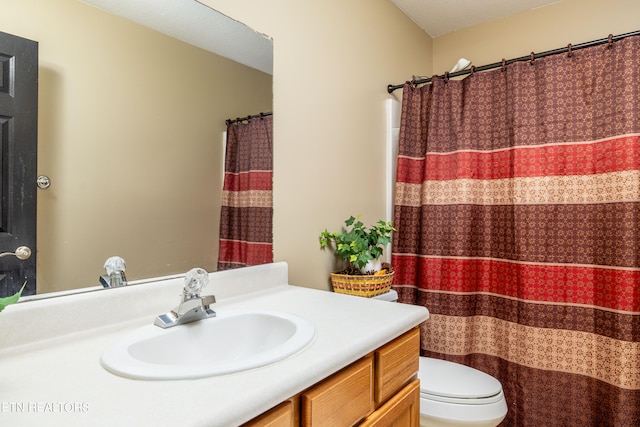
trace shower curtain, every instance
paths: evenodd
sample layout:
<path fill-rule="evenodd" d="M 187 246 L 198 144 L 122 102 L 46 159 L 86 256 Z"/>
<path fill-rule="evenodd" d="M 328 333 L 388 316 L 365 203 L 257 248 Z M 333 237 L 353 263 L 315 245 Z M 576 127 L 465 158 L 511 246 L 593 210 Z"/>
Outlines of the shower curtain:
<path fill-rule="evenodd" d="M 395 204 L 392 262 L 396 270 L 395 286 L 401 302 L 425 305 L 432 315 L 422 326 L 421 354 L 467 364 L 497 377 L 503 385 L 509 409 L 503 426 L 639 426 L 640 420 L 640 37 L 629 37 L 616 42 L 510 65 L 455 81 L 437 78 L 425 87 L 404 86 Z"/>
<path fill-rule="evenodd" d="M 223 270 L 273 262 L 272 235 L 272 219 L 273 215 L 272 196 L 272 115 L 261 116 L 228 124 L 225 159 L 225 168 L 220 225 L 220 234 L 218 270 Z"/>

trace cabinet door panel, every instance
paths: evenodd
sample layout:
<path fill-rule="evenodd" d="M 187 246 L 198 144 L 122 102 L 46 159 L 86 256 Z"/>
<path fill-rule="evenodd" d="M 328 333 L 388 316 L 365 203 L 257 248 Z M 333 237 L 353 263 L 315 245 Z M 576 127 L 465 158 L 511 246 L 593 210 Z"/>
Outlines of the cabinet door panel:
<path fill-rule="evenodd" d="M 375 351 L 375 401 L 377 406 L 385 401 L 413 379 L 417 377 L 417 372 L 419 368 L 419 361 L 420 333 L 418 328 L 415 328 L 388 344 L 387 344 Z"/>
<path fill-rule="evenodd" d="M 294 427 L 297 425 L 297 421 L 294 400 L 288 400 L 258 417 L 243 425 L 243 427 Z"/>
<path fill-rule="evenodd" d="M 367 356 L 339 372 L 303 394 L 301 404 L 301 416 L 302 426 L 325 427 L 348 427 L 354 425 L 374 411 L 373 393 L 373 356 Z"/>
<path fill-rule="evenodd" d="M 390 399 L 362 423 L 358 427 L 418 427 L 420 420 L 420 395 L 419 380 L 416 379 Z"/>

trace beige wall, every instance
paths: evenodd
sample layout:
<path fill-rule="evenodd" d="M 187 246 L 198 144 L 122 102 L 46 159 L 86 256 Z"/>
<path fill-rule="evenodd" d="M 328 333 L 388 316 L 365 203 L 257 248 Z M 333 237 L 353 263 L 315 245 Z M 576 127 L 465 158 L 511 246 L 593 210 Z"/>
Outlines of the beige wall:
<path fill-rule="evenodd" d="M 480 25 L 436 38 L 433 42 L 433 73 L 441 74 L 450 69 L 460 57 L 466 57 L 478 66 L 498 62 L 503 58 L 507 59 L 527 56 L 531 51 L 541 52 L 567 46 L 570 42 L 574 45 L 607 37 L 610 33 L 616 35 L 626 33 L 640 29 L 640 0 L 563 0 L 558 3 L 486 24 Z"/>
<path fill-rule="evenodd" d="M 385 217 L 384 101 L 389 97 L 385 85 L 404 81 L 412 75 L 431 69 L 431 39 L 388 0 L 310 1 L 288 0 L 268 0 L 257 2 L 230 0 L 203 0 L 206 4 L 274 38 L 274 251 L 276 260 L 289 262 L 290 283 L 329 290 L 328 277 L 333 265 L 333 254 L 319 250 L 318 236 L 325 228 L 338 229 L 349 215 L 361 213 L 365 221 L 372 222 Z"/>
<path fill-rule="evenodd" d="M 446 72 L 462 55 L 472 59 L 477 66 L 527 54 L 531 51 L 542 51 L 621 33 L 637 30 L 640 4 L 637 0 L 565 0 L 557 4 L 431 40 L 396 9 L 390 1 L 382 0 L 303 2 L 292 0 L 275 0 L 256 2 L 229 0 L 203 0 L 215 8 L 274 38 L 275 182 L 274 187 L 275 209 L 274 242 L 276 260 L 289 261 L 291 283 L 328 290 L 327 276 L 333 266 L 331 255 L 318 250 L 317 236 L 323 228 L 337 229 L 350 214 L 362 213 L 367 221 L 372 222 L 384 216 L 383 182 L 384 130 L 383 100 L 387 97 L 383 87 L 388 83 L 400 83 L 413 76 Z M 396 91 L 393 96 L 401 97 L 401 91 Z"/>
<path fill-rule="evenodd" d="M 39 173 L 49 175 L 53 183 L 51 189 L 38 192 L 38 289 L 45 292 L 98 284 L 104 261 L 108 256 L 119 255 L 126 259 L 128 279 L 185 272 L 196 265 L 214 271 L 217 261 L 222 152 L 222 135 L 225 119 L 271 110 L 272 80 L 270 76 L 159 34 L 74 0 L 3 0 L 0 16 L 0 30 L 39 41 Z"/>
<path fill-rule="evenodd" d="M 385 84 L 401 82 L 413 76 L 445 72 L 463 55 L 479 65 L 580 42 L 636 30 L 640 3 L 634 0 L 570 0 L 432 40 L 387 0 L 366 0 L 303 2 L 296 0 L 266 0 L 259 2 L 231 0 L 202 0 L 206 4 L 274 38 L 274 242 L 275 260 L 289 262 L 291 283 L 328 290 L 328 274 L 334 266 L 332 254 L 319 251 L 317 236 L 324 228 L 337 229 L 349 215 L 360 213 L 368 223 L 384 217 L 384 101 L 391 96 L 401 97 L 401 91 L 387 95 Z M 217 239 L 217 219 L 207 220 L 218 179 L 209 173 L 209 158 L 218 163 L 220 153 L 207 143 L 219 130 L 212 128 L 206 137 L 182 137 L 190 125 L 167 136 L 169 122 L 213 123 L 211 114 L 193 117 L 197 109 L 178 92 L 166 94 L 187 111 L 182 119 L 173 118 L 182 109 L 156 114 L 141 114 L 142 107 L 123 112 L 126 126 L 78 118 L 82 110 L 69 107 L 54 94 L 40 104 L 58 103 L 56 117 L 40 124 L 41 132 L 52 134 L 41 148 L 53 157 L 39 169 L 44 174 L 54 169 L 54 188 L 40 196 L 39 203 L 56 205 L 71 200 L 73 208 L 55 211 L 52 217 L 39 218 L 40 260 L 51 263 L 71 257 L 78 234 L 90 236 L 90 247 L 77 249 L 91 254 L 91 265 L 74 265 L 42 279 L 58 283 L 78 268 L 88 271 L 86 280 L 93 280 L 105 257 L 117 252 L 127 257 L 133 272 L 137 257 L 155 257 L 170 270 L 181 271 L 199 263 L 209 267 L 216 244 L 202 238 L 202 234 Z M 58 21 L 68 15 L 65 8 L 87 8 L 71 0 L 41 0 L 47 7 L 33 0 L 11 0 L 17 4 L 36 4 L 43 17 L 39 27 L 65 28 Z M 131 149 L 140 138 L 121 140 L 131 121 L 144 121 L 148 128 L 160 128 L 159 134 L 143 139 L 153 147 L 139 149 L 155 161 L 150 167 L 139 163 Z M 140 245 L 102 245 L 105 235 L 120 235 L 123 223 L 143 230 Z M 106 39 L 94 36 L 75 60 L 84 64 L 102 59 Z M 42 80 L 58 81 L 59 89 L 73 77 L 59 77 L 60 63 L 56 57 L 43 62 Z M 38 39 L 41 29 L 27 31 L 8 17 L 4 3 L 0 30 Z M 188 60 L 166 61 L 173 55 L 147 54 L 143 61 L 153 69 L 170 67 Z M 114 181 L 128 185 L 127 195 L 115 209 L 109 169 L 118 169 Z M 175 197 L 173 206 L 143 215 L 141 210 L 169 192 Z M 127 153 L 119 158 L 86 142 L 101 139 L 110 141 Z M 153 181 L 120 177 L 123 172 L 140 168 L 149 177 L 159 170 L 171 170 Z M 193 78 L 194 68 L 168 70 L 160 79 L 160 83 L 173 81 L 176 74 L 184 75 L 181 84 Z M 72 21 L 89 35 L 104 17 L 100 19 L 93 21 Z M 109 61 L 93 70 L 106 79 L 117 55 L 112 54 Z M 120 216 L 119 227 L 99 227 L 106 214 Z M 67 151 L 82 154 L 81 160 L 66 160 Z M 196 196 L 209 201 L 198 205 L 187 203 Z M 135 59 L 140 50 L 132 47 L 127 61 Z M 194 249 L 190 257 L 174 255 L 178 252 Z M 199 75 L 208 92 L 212 81 Z M 192 145 L 196 139 L 207 139 L 196 149 Z M 87 123 L 83 130 L 76 130 L 78 122 Z M 224 91 L 231 85 L 227 83 L 215 89 Z M 181 215 L 186 217 L 182 224 L 174 224 Z M 66 225 L 62 228 L 51 227 L 58 221 Z M 132 38 L 146 43 L 146 35 Z M 177 205 L 188 205 L 186 209 L 173 210 Z M 89 176 L 98 181 L 99 192 Z M 176 183 L 186 176 L 188 183 Z M 77 170 L 72 177 L 68 169 Z M 189 139 L 189 150 L 183 145 Z M 86 92 L 77 96 L 86 99 Z"/>

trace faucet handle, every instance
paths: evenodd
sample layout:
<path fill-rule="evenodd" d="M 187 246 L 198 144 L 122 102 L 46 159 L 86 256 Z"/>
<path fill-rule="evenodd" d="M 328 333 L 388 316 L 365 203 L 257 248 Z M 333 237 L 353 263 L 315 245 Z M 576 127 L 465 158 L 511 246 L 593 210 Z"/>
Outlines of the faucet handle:
<path fill-rule="evenodd" d="M 202 289 L 208 284 L 209 280 L 209 275 L 205 269 L 199 268 L 194 268 L 185 273 L 184 284 L 184 294 L 193 297 L 198 296 Z"/>
<path fill-rule="evenodd" d="M 118 256 L 112 256 L 105 261 L 104 268 L 109 276 L 114 272 L 119 271 L 125 271 L 126 265 L 124 259 Z"/>
<path fill-rule="evenodd" d="M 104 267 L 107 274 L 100 277 L 100 283 L 102 283 L 105 288 L 125 286 L 127 285 L 127 280 L 125 274 L 125 267 L 126 267 L 124 259 L 118 256 L 114 256 L 109 258 L 105 261 Z"/>

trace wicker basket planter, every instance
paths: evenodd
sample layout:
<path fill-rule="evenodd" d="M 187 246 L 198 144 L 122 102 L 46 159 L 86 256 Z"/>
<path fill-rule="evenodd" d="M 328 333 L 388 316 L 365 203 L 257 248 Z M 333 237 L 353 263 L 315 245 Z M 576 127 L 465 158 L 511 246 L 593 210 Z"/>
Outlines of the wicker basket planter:
<path fill-rule="evenodd" d="M 331 273 L 331 282 L 334 292 L 370 298 L 387 292 L 391 290 L 391 285 L 393 281 L 394 271 L 390 268 L 387 273 L 374 275 L 354 275 L 335 273 Z"/>
<path fill-rule="evenodd" d="M 319 240 L 321 248 L 333 247 L 337 257 L 347 262 L 349 267 L 342 271 L 331 273 L 331 281 L 334 292 L 370 298 L 390 291 L 393 280 L 394 272 L 390 264 L 386 263 L 380 266 L 379 260 L 386 245 L 390 244 L 392 231 L 396 231 L 391 222 L 380 220 L 374 225 L 367 227 L 360 221 L 358 216 L 350 216 L 345 222 L 345 227 L 339 232 L 330 232 L 326 230 L 321 232 Z M 372 271 L 378 271 L 374 274 L 364 274 Z M 374 266 L 374 262 L 379 265 Z"/>

